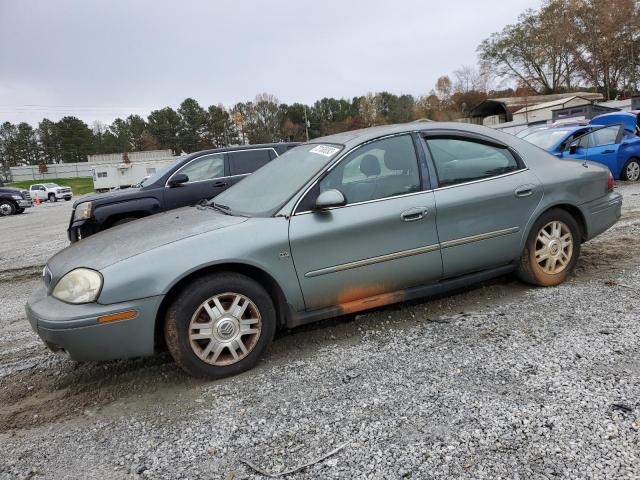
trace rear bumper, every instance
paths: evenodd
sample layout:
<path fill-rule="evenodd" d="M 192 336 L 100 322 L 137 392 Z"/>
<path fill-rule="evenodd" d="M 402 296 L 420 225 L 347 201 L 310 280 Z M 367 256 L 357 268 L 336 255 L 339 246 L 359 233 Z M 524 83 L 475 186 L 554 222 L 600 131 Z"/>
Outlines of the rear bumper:
<path fill-rule="evenodd" d="M 91 304 L 75 305 L 67 304 L 47 295 L 45 288 L 42 286 L 33 293 L 26 306 L 27 317 L 33 329 L 52 351 L 66 351 L 75 361 L 95 361 L 117 359 L 152 355 L 154 352 L 156 315 L 163 297 L 158 296 L 110 305 Z M 98 323 L 98 317 L 134 309 L 138 314 L 134 318 L 106 323 Z"/>
<path fill-rule="evenodd" d="M 581 209 L 585 217 L 587 229 L 587 241 L 604 232 L 616 223 L 621 216 L 622 200 L 622 195 L 616 192 L 611 192 L 604 196 L 591 202 L 581 205 Z"/>

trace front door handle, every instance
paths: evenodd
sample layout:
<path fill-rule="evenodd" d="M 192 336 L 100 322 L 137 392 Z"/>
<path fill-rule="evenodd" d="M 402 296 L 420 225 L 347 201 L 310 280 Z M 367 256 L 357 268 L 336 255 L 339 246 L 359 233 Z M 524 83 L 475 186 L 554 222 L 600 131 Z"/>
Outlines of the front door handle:
<path fill-rule="evenodd" d="M 403 211 L 400 216 L 402 221 L 406 222 L 410 222 L 420 220 L 425 217 L 428 211 L 427 207 L 416 207 Z"/>
<path fill-rule="evenodd" d="M 534 191 L 534 187 L 531 185 L 525 185 L 523 186 L 517 187 L 514 192 L 515 196 L 521 198 L 529 197 L 529 196 L 533 195 Z"/>
<path fill-rule="evenodd" d="M 223 187 L 227 186 L 227 182 L 225 181 L 218 181 L 213 183 L 213 187 Z"/>
<path fill-rule="evenodd" d="M 608 154 L 615 153 L 615 150 L 611 149 L 608 149 L 601 152 L 603 154 Z"/>

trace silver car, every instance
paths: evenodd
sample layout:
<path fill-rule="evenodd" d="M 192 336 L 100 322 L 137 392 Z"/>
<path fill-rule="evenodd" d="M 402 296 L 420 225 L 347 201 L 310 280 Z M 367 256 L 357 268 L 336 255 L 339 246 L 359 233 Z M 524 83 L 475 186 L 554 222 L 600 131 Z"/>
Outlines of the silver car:
<path fill-rule="evenodd" d="M 52 350 L 65 350 L 75 360 L 101 360 L 149 355 L 166 346 L 177 363 L 191 375 L 217 378 L 247 370 L 260 359 L 278 329 L 425 296 L 512 272 L 528 283 L 549 287 L 565 280 L 577 263 L 581 244 L 606 230 L 620 218 L 622 200 L 606 167 L 593 163 L 559 159 L 515 136 L 475 125 L 436 123 L 412 124 L 370 128 L 330 136 L 296 147 L 204 205 L 179 209 L 123 225 L 75 243 L 48 260 L 43 283 L 28 302 L 27 315 L 34 329 Z"/>

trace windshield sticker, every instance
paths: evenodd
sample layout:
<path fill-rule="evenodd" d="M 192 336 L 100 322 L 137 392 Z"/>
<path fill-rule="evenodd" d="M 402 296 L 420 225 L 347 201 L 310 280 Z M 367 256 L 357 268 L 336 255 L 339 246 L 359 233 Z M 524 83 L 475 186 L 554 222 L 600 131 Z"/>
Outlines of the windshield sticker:
<path fill-rule="evenodd" d="M 340 150 L 339 148 L 327 145 L 319 145 L 310 150 L 311 153 L 316 153 L 325 156 L 329 157 L 331 156 Z"/>

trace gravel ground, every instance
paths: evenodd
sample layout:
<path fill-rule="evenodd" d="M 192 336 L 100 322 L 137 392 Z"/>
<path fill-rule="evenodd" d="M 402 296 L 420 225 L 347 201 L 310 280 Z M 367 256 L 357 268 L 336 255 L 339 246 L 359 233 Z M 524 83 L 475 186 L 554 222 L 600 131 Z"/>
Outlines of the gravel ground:
<path fill-rule="evenodd" d="M 313 465 L 285 476 L 292 479 L 331 478 L 640 478 L 640 328 L 637 299 L 640 292 L 640 254 L 634 248 L 640 238 L 640 185 L 619 185 L 624 197 L 623 218 L 613 229 L 583 246 L 582 257 L 571 280 L 557 288 L 531 288 L 508 276 L 443 297 L 392 306 L 282 333 L 258 368 L 224 381 L 205 382 L 184 377 L 166 354 L 152 358 L 117 362 L 77 364 L 47 351 L 29 329 L 22 309 L 44 260 L 65 243 L 64 236 L 70 205 L 42 206 L 23 216 L 0 220 L 0 292 L 0 478 L 100 478 L 233 479 L 266 478 L 257 471 L 277 473 L 314 461 Z M 320 461 L 315 461 L 340 447 L 339 451 Z M 8 247 L 20 243 L 18 252 Z"/>

